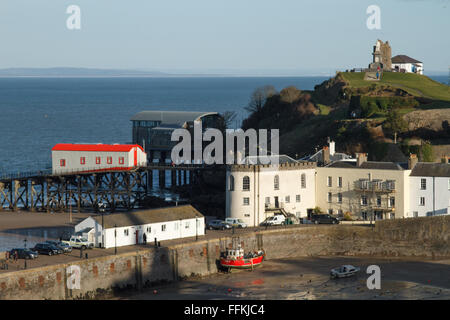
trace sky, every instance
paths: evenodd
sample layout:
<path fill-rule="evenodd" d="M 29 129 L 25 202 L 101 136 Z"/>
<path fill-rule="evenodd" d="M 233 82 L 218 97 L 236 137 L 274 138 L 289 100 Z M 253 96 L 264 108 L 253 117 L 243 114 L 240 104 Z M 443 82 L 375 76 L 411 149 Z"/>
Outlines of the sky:
<path fill-rule="evenodd" d="M 201 73 L 313 75 L 358 67 L 366 67 L 371 61 L 372 48 L 377 39 L 390 42 L 393 55 L 405 54 L 424 62 L 425 74 L 436 71 L 448 72 L 450 65 L 450 0 L 215 0 L 1 0 L 0 5 L 0 68 L 31 67 L 75 67 L 149 70 L 180 73 Z M 366 22 L 370 15 L 365 12 L 370 4 L 380 7 L 381 29 L 368 30 Z M 66 11 L 70 5 L 77 5 L 80 9 L 81 29 L 69 30 L 65 24 L 70 15 Z"/>

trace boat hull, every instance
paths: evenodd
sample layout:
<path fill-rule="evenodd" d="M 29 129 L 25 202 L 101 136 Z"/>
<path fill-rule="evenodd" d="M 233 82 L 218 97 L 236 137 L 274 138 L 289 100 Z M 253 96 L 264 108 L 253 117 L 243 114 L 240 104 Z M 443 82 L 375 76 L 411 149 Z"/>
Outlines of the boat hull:
<path fill-rule="evenodd" d="M 259 256 L 257 257 L 245 259 L 230 259 L 222 258 L 220 259 L 220 263 L 222 267 L 229 268 L 246 269 L 255 267 L 261 265 L 264 258 L 263 256 Z"/>

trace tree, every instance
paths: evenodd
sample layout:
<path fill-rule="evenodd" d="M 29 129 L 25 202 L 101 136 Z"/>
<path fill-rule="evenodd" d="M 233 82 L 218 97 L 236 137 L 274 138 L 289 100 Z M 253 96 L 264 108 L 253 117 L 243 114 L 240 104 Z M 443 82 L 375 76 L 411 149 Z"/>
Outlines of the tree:
<path fill-rule="evenodd" d="M 262 109 L 267 99 L 277 93 L 275 88 L 270 85 L 266 85 L 268 86 L 260 87 L 258 88 L 253 91 L 249 104 L 245 107 L 244 108 L 245 110 L 251 113 L 259 113 Z"/>
<path fill-rule="evenodd" d="M 238 114 L 234 111 L 226 111 L 220 115 L 224 118 L 223 119 L 225 128 L 230 128 L 230 127 L 235 119 L 236 119 L 237 115 Z"/>
<path fill-rule="evenodd" d="M 389 112 L 383 127 L 385 129 L 392 134 L 396 133 L 400 133 L 404 132 L 408 130 L 408 125 L 406 121 L 405 121 L 397 110 L 398 109 L 394 109 Z"/>

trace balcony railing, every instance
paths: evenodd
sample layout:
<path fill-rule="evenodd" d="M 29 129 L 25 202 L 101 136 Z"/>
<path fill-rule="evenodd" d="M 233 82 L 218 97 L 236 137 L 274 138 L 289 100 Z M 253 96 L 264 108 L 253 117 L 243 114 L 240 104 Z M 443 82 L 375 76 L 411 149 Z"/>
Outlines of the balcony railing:
<path fill-rule="evenodd" d="M 361 191 L 382 192 L 395 192 L 396 188 L 395 183 L 395 181 L 391 180 L 381 181 L 383 180 L 370 180 L 362 179 L 354 182 L 354 189 L 357 191 Z"/>

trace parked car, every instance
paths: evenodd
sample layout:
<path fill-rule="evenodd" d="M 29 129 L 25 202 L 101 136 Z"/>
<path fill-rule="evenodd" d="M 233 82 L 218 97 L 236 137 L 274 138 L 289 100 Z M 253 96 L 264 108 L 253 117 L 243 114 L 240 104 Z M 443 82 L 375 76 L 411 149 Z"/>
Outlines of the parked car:
<path fill-rule="evenodd" d="M 17 251 L 19 260 L 20 259 L 35 259 L 38 257 L 38 253 L 29 249 L 23 248 L 15 248 L 11 250 L 10 251 L 10 257 L 13 257 L 16 251 Z"/>
<path fill-rule="evenodd" d="M 55 255 L 63 253 L 63 250 L 58 248 L 53 245 L 46 243 L 37 243 L 33 249 L 33 251 L 39 252 L 37 253 L 41 254 L 45 254 L 51 256 L 51 255 Z"/>
<path fill-rule="evenodd" d="M 232 226 L 228 223 L 224 221 L 220 220 L 212 220 L 207 224 L 207 228 L 210 230 L 216 229 L 217 230 L 223 230 L 232 228 Z"/>
<path fill-rule="evenodd" d="M 91 249 L 94 247 L 94 243 L 93 242 L 89 242 L 87 239 L 75 236 L 73 236 L 69 239 L 71 240 L 65 241 L 63 240 L 62 242 L 69 245 L 74 248 L 81 249 Z"/>
<path fill-rule="evenodd" d="M 231 225 L 232 226 L 239 228 L 246 228 L 247 226 L 247 225 L 242 219 L 234 218 L 227 218 L 226 217 L 225 222 Z"/>
<path fill-rule="evenodd" d="M 316 214 L 311 217 L 311 221 L 316 224 L 339 224 L 339 220 L 336 218 L 328 214 Z"/>
<path fill-rule="evenodd" d="M 284 215 L 275 215 L 270 217 L 269 217 L 264 221 L 260 224 L 264 226 L 277 225 L 281 225 L 285 223 L 286 219 Z"/>
<path fill-rule="evenodd" d="M 341 267 L 332 269 L 330 273 L 330 277 L 333 279 L 336 278 L 340 278 L 353 276 L 357 274 L 360 270 L 360 268 L 352 265 L 342 265 Z"/>
<path fill-rule="evenodd" d="M 46 241 L 46 243 L 51 244 L 59 248 L 59 249 L 63 250 L 64 253 L 70 252 L 72 251 L 72 247 L 68 244 L 61 241 L 57 241 L 49 240 L 50 241 Z"/>

